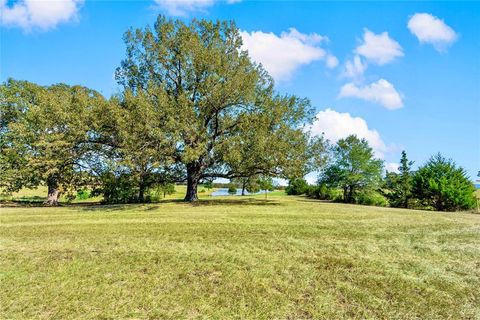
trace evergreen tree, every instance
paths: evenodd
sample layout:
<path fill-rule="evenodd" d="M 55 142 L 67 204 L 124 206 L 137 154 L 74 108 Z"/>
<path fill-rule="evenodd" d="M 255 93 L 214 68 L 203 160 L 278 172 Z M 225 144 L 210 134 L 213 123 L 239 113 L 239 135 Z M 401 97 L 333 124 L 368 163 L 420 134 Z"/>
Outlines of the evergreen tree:
<path fill-rule="evenodd" d="M 464 169 L 456 166 L 455 162 L 451 159 L 447 159 L 439 153 L 429 159 L 426 164 L 418 169 L 413 178 L 413 192 L 418 199 L 427 207 L 431 207 L 438 211 L 452 211 L 470 209 L 474 207 L 476 203 L 475 190 L 473 184 L 468 178 Z"/>
<path fill-rule="evenodd" d="M 402 154 L 400 162 L 400 166 L 398 167 L 399 173 L 387 172 L 386 174 L 385 185 L 388 191 L 386 195 L 389 200 L 391 206 L 398 207 L 409 208 L 409 201 L 412 197 L 413 179 L 413 174 L 411 169 L 414 162 L 408 160 L 406 152 L 402 150 Z"/>

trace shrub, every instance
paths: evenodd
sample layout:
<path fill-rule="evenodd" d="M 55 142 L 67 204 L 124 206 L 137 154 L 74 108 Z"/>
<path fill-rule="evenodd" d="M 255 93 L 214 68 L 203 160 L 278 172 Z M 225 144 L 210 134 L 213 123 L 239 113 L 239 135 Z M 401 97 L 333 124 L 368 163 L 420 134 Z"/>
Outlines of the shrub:
<path fill-rule="evenodd" d="M 385 196 L 378 192 L 373 190 L 365 190 L 361 192 L 360 192 L 356 195 L 355 202 L 358 204 L 366 205 L 379 206 L 384 206 L 382 207 L 388 206 L 388 202 Z"/>
<path fill-rule="evenodd" d="M 474 208 L 476 204 L 475 191 L 473 184 L 468 178 L 464 169 L 457 166 L 452 160 L 444 158 L 441 154 L 437 154 L 429 159 L 427 163 L 418 169 L 413 178 L 413 193 L 420 202 L 428 208 L 433 208 L 439 211 L 448 211 L 465 210 Z"/>
<path fill-rule="evenodd" d="M 101 176 L 102 185 L 98 188 L 92 191 L 92 196 L 99 195 L 103 195 L 103 203 L 113 204 L 116 203 L 127 203 L 138 202 L 138 188 L 133 180 L 130 175 L 126 174 L 121 174 L 117 176 L 112 173 L 107 173 Z M 150 201 L 148 195 L 146 201 Z"/>
<path fill-rule="evenodd" d="M 236 194 L 237 193 L 237 189 L 235 185 L 234 184 L 230 184 L 228 188 L 228 193 L 232 195 Z"/>
<path fill-rule="evenodd" d="M 337 202 L 343 201 L 343 195 L 341 190 L 339 189 L 334 188 L 330 188 L 325 184 L 319 184 L 321 185 L 313 186 L 309 186 L 306 192 L 306 194 L 308 197 L 317 199 L 322 200 L 331 200 Z"/>
<path fill-rule="evenodd" d="M 78 200 L 85 200 L 89 198 L 90 198 L 90 192 L 88 190 L 82 189 L 77 191 L 76 198 Z"/>
<path fill-rule="evenodd" d="M 305 179 L 301 178 L 297 179 L 294 179 L 289 181 L 289 185 L 285 188 L 285 192 L 289 195 L 301 195 L 307 193 L 308 190 L 309 192 L 309 186 Z"/>

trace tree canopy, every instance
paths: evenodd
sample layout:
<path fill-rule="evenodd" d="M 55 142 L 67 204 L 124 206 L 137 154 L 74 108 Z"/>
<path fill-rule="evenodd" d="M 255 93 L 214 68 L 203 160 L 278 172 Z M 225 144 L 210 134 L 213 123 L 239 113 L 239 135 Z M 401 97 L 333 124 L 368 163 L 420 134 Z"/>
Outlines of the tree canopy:
<path fill-rule="evenodd" d="M 244 177 L 262 174 L 285 176 L 296 174 L 304 168 L 309 140 L 302 127 L 312 116 L 309 100 L 290 95 L 281 95 L 275 92 L 273 80 L 260 65 L 253 63 L 246 52 L 241 49 L 242 41 L 239 31 L 233 22 L 213 22 L 205 20 L 192 20 L 189 24 L 159 16 L 153 28 L 130 30 L 124 35 L 128 54 L 115 74 L 119 82 L 131 96 L 145 96 L 163 117 L 155 122 L 156 130 L 165 132 L 166 146 L 173 146 L 174 150 L 162 150 L 163 154 L 168 154 L 175 163 L 182 166 L 186 172 L 187 190 L 185 201 L 197 200 L 197 185 L 203 179 L 220 177 L 227 178 Z"/>
<path fill-rule="evenodd" d="M 359 139 L 356 135 L 351 135 L 344 139 L 340 139 L 333 147 L 332 154 L 332 161 L 327 165 L 320 178 L 320 183 L 324 183 L 330 187 L 341 188 L 343 191 L 343 196 L 344 202 L 354 202 L 355 198 L 356 192 L 363 189 L 374 187 L 381 181 L 381 177 L 383 166 L 383 161 L 375 158 L 372 149 L 365 139 Z"/>
<path fill-rule="evenodd" d="M 429 159 L 426 164 L 419 168 L 415 174 L 413 180 L 413 191 L 418 199 L 426 206 L 430 206 L 439 211 L 450 211 L 473 208 L 476 204 L 475 191 L 473 184 L 468 178 L 464 169 L 456 166 L 455 162 L 443 156 L 439 153 Z"/>
<path fill-rule="evenodd" d="M 413 177 L 412 166 L 414 162 L 408 160 L 406 152 L 402 151 L 400 166 L 398 167 L 399 173 L 391 172 L 387 172 L 385 180 L 385 186 L 389 192 L 386 195 L 389 200 L 391 205 L 395 207 L 409 208 L 409 201 L 412 197 L 412 181 Z"/>
<path fill-rule="evenodd" d="M 24 81 L 17 81 L 11 79 L 1 86 L 0 92 L 2 103 L 1 113 L 0 164 L 0 181 L 2 187 L 9 191 L 15 191 L 25 187 L 35 187 L 42 184 L 48 186 L 48 195 L 47 204 L 56 205 L 61 192 L 67 193 L 73 192 L 75 188 L 87 183 L 91 176 L 87 174 L 89 161 L 92 154 L 94 139 L 94 114 L 105 105 L 105 101 L 101 95 L 94 91 L 84 87 L 61 84 L 44 87 Z"/>

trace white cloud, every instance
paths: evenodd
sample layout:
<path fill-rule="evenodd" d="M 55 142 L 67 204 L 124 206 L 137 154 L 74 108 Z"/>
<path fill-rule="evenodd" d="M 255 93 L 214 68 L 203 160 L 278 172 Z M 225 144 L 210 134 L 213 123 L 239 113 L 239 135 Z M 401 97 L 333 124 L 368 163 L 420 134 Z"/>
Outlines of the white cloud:
<path fill-rule="evenodd" d="M 364 56 L 369 62 L 380 65 L 383 65 L 392 61 L 396 58 L 404 55 L 403 50 L 399 43 L 389 37 L 388 33 L 384 32 L 380 34 L 376 34 L 365 28 L 363 38 L 363 43 L 355 49 L 355 53 L 359 55 Z"/>
<path fill-rule="evenodd" d="M 367 63 L 363 62 L 362 61 L 360 56 L 356 55 L 355 55 L 352 62 L 352 60 L 347 60 L 345 64 L 345 68 L 342 74 L 342 76 L 350 78 L 357 80 L 361 80 L 363 76 L 363 73 L 366 71 L 367 67 Z"/>
<path fill-rule="evenodd" d="M 7 0 L 0 0 L 0 21 L 2 25 L 8 26 L 19 27 L 29 32 L 32 28 L 37 28 L 41 30 L 47 30 L 55 27 L 60 23 L 67 22 L 76 19 L 78 16 L 78 12 L 84 0 L 20 0 L 10 5 L 7 4 Z"/>
<path fill-rule="evenodd" d="M 416 36 L 421 43 L 429 43 L 433 45 L 437 51 L 442 52 L 458 38 L 458 36 L 456 32 L 442 20 L 428 13 L 415 13 L 409 20 L 407 25 L 410 32 Z"/>
<path fill-rule="evenodd" d="M 400 108 L 403 106 L 403 102 L 401 96 L 396 90 L 393 85 L 386 80 L 381 79 L 376 82 L 374 82 L 369 85 L 361 87 L 356 85 L 353 83 L 348 83 L 343 86 L 340 91 L 339 98 L 351 97 L 358 98 L 364 100 L 369 101 L 383 105 L 386 108 L 391 110 Z"/>
<path fill-rule="evenodd" d="M 241 35 L 243 39 L 243 49 L 247 50 L 251 58 L 258 63 L 261 63 L 264 67 L 275 80 L 288 80 L 297 69 L 304 65 L 310 64 L 315 61 L 325 59 L 328 67 L 333 69 L 338 63 L 338 59 L 332 55 L 327 53 L 324 49 L 319 46 L 320 42 L 328 41 L 328 38 L 314 33 L 308 34 L 304 34 L 293 28 L 286 32 L 282 32 L 280 37 L 273 33 L 267 33 L 260 31 L 255 31 L 251 32 L 241 31 Z"/>
<path fill-rule="evenodd" d="M 217 1 L 213 0 L 153 0 L 157 5 L 164 10 L 170 15 L 175 16 L 187 16 L 189 13 L 197 11 L 203 11 L 207 8 L 213 5 Z"/>
<path fill-rule="evenodd" d="M 374 151 L 376 156 L 380 158 L 384 158 L 384 153 L 389 150 L 377 130 L 371 129 L 368 127 L 367 123 L 363 118 L 351 116 L 349 113 L 340 113 L 329 108 L 325 110 L 318 112 L 314 121 L 310 128 L 312 134 L 317 135 L 324 134 L 325 138 L 334 143 L 341 139 L 353 134 L 360 138 L 365 138 Z"/>
<path fill-rule="evenodd" d="M 399 173 L 399 171 L 398 169 L 400 165 L 399 163 L 391 162 L 389 163 L 385 163 L 385 170 L 389 172 L 398 173 Z"/>

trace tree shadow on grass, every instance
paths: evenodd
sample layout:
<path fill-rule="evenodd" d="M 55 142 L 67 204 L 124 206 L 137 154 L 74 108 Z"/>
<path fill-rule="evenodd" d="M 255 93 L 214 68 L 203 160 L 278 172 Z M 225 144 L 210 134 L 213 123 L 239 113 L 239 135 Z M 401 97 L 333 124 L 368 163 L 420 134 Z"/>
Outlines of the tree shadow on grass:
<path fill-rule="evenodd" d="M 276 206 L 283 205 L 283 204 L 275 200 L 267 200 L 255 198 L 246 198 L 244 199 L 202 199 L 197 201 L 190 204 L 192 206 L 206 206 L 225 205 L 229 205 L 250 206 L 248 205 L 257 206 L 272 206 L 272 205 Z"/>
<path fill-rule="evenodd" d="M 200 199 L 194 202 L 186 202 L 180 199 L 171 199 L 153 203 L 143 203 L 121 204 L 110 204 L 112 205 L 104 204 L 88 205 L 79 206 L 85 211 L 117 211 L 128 210 L 149 211 L 153 211 L 163 207 L 164 204 L 173 204 L 182 205 L 188 207 L 217 206 L 278 206 L 283 204 L 274 200 L 264 200 L 252 198 L 248 198 L 246 199 Z M 74 207 L 74 205 L 70 205 L 69 207 Z"/>
<path fill-rule="evenodd" d="M 99 202 L 64 203 L 60 203 L 58 207 L 63 208 L 76 209 L 80 209 L 83 211 L 118 211 L 128 210 L 151 211 L 162 208 L 162 205 L 169 204 L 176 204 L 190 207 L 213 206 L 281 206 L 286 204 L 274 200 L 253 198 L 243 198 L 227 199 L 223 198 L 221 199 L 200 199 L 194 202 L 186 202 L 181 199 L 168 199 L 153 203 L 138 203 L 116 204 L 103 204 Z M 16 207 L 20 208 L 39 207 L 51 207 L 44 204 L 43 201 L 0 201 L 0 207 Z"/>

